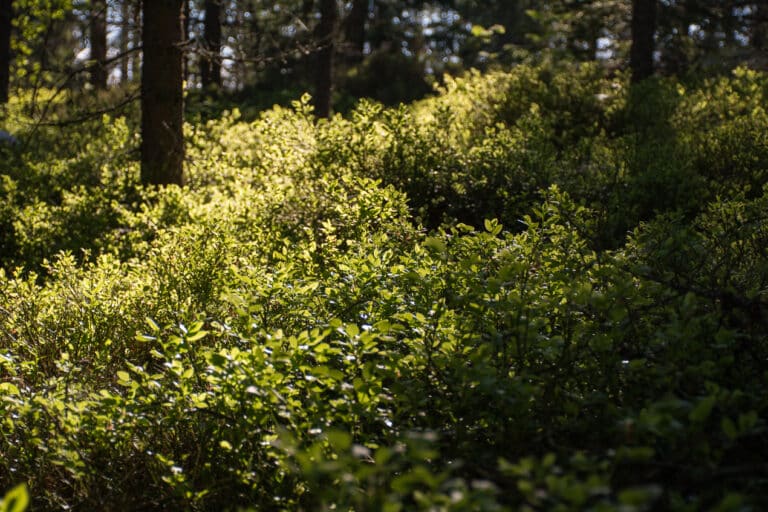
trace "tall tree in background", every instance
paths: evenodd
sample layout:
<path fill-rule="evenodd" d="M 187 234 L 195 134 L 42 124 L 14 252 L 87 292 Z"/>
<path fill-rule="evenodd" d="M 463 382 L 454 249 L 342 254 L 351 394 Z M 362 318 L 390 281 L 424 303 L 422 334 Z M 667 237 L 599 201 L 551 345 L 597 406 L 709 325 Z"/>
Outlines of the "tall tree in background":
<path fill-rule="evenodd" d="M 368 19 L 368 0 L 352 0 L 351 8 L 344 22 L 344 35 L 345 43 L 344 47 L 346 59 L 350 64 L 356 64 L 363 60 L 366 32 L 366 23 Z"/>
<path fill-rule="evenodd" d="M 768 50 L 768 6 L 764 3 L 757 3 L 754 9 L 754 18 L 752 30 L 751 44 L 756 51 L 764 51 Z"/>
<path fill-rule="evenodd" d="M 338 9 L 336 0 L 320 0 L 320 12 L 321 18 L 317 30 L 318 43 L 321 47 L 317 53 L 317 61 L 315 87 L 315 111 L 318 117 L 325 118 L 329 117 L 332 109 L 332 101 L 333 79 L 336 30 L 338 22 Z"/>
<path fill-rule="evenodd" d="M 632 7 L 631 32 L 632 41 L 631 42 L 630 57 L 631 79 L 633 83 L 637 83 L 652 75 L 653 71 L 654 38 L 656 29 L 656 0 L 633 0 Z"/>
<path fill-rule="evenodd" d="M 695 57 L 695 47 L 693 39 L 689 35 L 689 27 L 692 19 L 684 4 L 680 2 L 660 5 L 658 25 L 658 46 L 660 53 L 660 60 L 659 65 L 662 72 L 681 76 L 687 73 L 687 71 Z"/>
<path fill-rule="evenodd" d="M 141 179 L 143 183 L 160 185 L 171 184 L 183 185 L 183 167 L 184 151 L 183 128 L 183 51 L 182 47 L 184 35 L 183 0 L 145 0 L 143 4 L 143 59 L 141 85 L 141 127 L 142 131 L 141 154 Z"/>
<path fill-rule="evenodd" d="M 94 88 L 98 90 L 106 90 L 107 86 L 108 71 L 106 67 L 107 51 L 107 4 L 106 0 L 92 0 L 90 14 L 90 39 L 91 47 L 90 54 L 91 64 L 90 81 Z"/>
<path fill-rule="evenodd" d="M 134 0 L 133 2 L 132 14 L 133 18 L 132 27 L 132 42 L 134 50 L 135 49 L 142 45 L 142 22 L 143 0 Z M 141 52 L 137 53 L 134 52 L 131 61 L 131 71 L 133 80 L 137 80 L 141 73 L 140 73 L 142 58 Z"/>
<path fill-rule="evenodd" d="M 0 104 L 7 103 L 9 98 L 10 64 L 11 58 L 10 43 L 13 12 L 12 0 L 0 0 Z"/>
<path fill-rule="evenodd" d="M 130 2 L 126 1 L 123 1 L 120 6 L 120 27 L 119 44 L 120 54 L 124 56 L 120 60 L 120 80 L 123 84 L 128 82 L 129 60 L 127 54 L 129 46 L 130 36 L 130 24 L 129 20 L 131 19 L 130 8 Z"/>
<path fill-rule="evenodd" d="M 192 30 L 191 22 L 192 18 L 191 7 L 191 0 L 184 0 L 183 5 L 183 33 L 184 35 L 183 40 L 186 46 L 191 41 L 192 37 Z M 184 81 L 189 82 L 191 77 L 191 64 L 190 60 L 191 56 L 191 52 L 184 51 L 184 54 L 182 64 L 182 75 Z"/>
<path fill-rule="evenodd" d="M 221 66 L 220 55 L 222 38 L 221 15 L 221 0 L 205 0 L 204 9 L 204 32 L 203 36 L 204 42 L 204 52 L 201 61 L 201 79 L 203 88 L 208 89 L 212 87 L 221 87 Z"/>
<path fill-rule="evenodd" d="M 313 24 L 315 0 L 301 0 L 301 20 L 304 30 L 301 31 L 297 43 L 300 49 L 300 56 L 298 64 L 298 78 L 297 82 L 304 85 L 305 90 L 309 89 L 314 80 L 313 71 L 315 63 L 315 54 L 309 49 L 313 46 L 311 41 L 314 36 L 314 34 L 310 28 Z"/>

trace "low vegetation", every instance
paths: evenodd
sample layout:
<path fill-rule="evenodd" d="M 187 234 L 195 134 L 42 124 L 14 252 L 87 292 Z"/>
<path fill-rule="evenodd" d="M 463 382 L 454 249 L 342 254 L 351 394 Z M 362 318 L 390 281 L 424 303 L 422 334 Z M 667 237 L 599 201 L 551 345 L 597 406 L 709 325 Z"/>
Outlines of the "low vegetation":
<path fill-rule="evenodd" d="M 394 109 L 363 100 L 348 116 L 316 121 L 307 97 L 244 122 L 237 111 L 186 125 L 188 186 L 155 189 L 139 186 L 136 127 L 132 117 L 94 120 L 63 131 L 25 125 L 20 99 L 10 105 L 7 129 L 20 135 L 19 146 L 0 148 L 0 479 L 6 491 L 26 482 L 33 509 L 346 510 L 758 510 L 768 506 L 766 361 L 768 357 L 768 113 L 768 76 L 744 69 L 694 84 L 654 78 L 631 88 L 626 77 L 585 65 L 561 69 L 530 67 L 448 80 L 434 97 Z M 18 486 L 6 503 L 25 501 L 24 488 Z"/>

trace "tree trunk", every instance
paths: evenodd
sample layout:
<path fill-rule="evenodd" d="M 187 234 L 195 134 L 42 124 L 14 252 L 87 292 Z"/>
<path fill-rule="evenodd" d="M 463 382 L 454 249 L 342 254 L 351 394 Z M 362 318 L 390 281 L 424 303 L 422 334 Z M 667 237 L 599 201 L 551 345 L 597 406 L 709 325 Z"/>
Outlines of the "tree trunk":
<path fill-rule="evenodd" d="M 135 0 L 133 3 L 132 48 L 135 49 L 139 48 L 142 44 L 142 22 L 143 0 Z M 140 68 L 141 70 L 142 52 L 134 51 L 132 55 L 131 64 L 131 68 L 132 80 L 137 81 L 141 75 Z"/>
<path fill-rule="evenodd" d="M 212 87 L 221 88 L 221 70 L 220 57 L 222 32 L 221 25 L 221 9 L 220 0 L 205 0 L 205 7 L 204 30 L 204 52 L 201 62 L 201 77 L 203 89 L 208 89 Z"/>
<path fill-rule="evenodd" d="M 161 185 L 172 184 L 183 185 L 184 142 L 183 137 L 183 52 L 181 46 L 183 42 L 183 0 L 146 0 L 143 4 L 143 59 L 141 85 L 142 94 L 141 105 L 142 118 L 141 167 L 141 183 Z"/>
<path fill-rule="evenodd" d="M 302 23 L 306 31 L 302 31 L 299 40 L 299 47 L 302 49 L 298 71 L 300 74 L 301 86 L 307 91 L 314 85 L 315 54 L 311 50 L 314 44 L 314 38 L 316 35 L 316 28 L 312 30 L 314 15 L 314 0 L 302 0 L 300 13 Z"/>
<path fill-rule="evenodd" d="M 13 12 L 12 5 L 12 0 L 0 0 L 0 104 L 4 104 L 8 102 L 9 96 L 10 70 L 11 55 L 10 46 L 11 32 Z"/>
<path fill-rule="evenodd" d="M 630 59 L 631 79 L 632 83 L 637 83 L 647 78 L 653 74 L 654 44 L 654 39 L 656 28 L 656 0 L 633 0 L 632 7 L 631 35 L 632 39 L 630 53 Z"/>
<path fill-rule="evenodd" d="M 760 51 L 768 50 L 768 7 L 763 3 L 758 3 L 755 7 L 754 20 L 752 29 L 751 44 L 754 49 Z"/>
<path fill-rule="evenodd" d="M 106 90 L 107 86 L 108 71 L 106 67 L 107 51 L 107 32 L 106 28 L 107 5 L 106 0 L 92 0 L 91 4 L 90 35 L 91 49 L 90 58 L 92 62 L 91 65 L 90 81 L 94 88 L 98 90 Z"/>
<path fill-rule="evenodd" d="M 130 2 L 125 1 L 121 4 L 120 11 L 120 33 L 119 46 L 120 54 L 124 56 L 120 59 L 120 82 L 125 85 L 128 81 L 129 61 L 127 54 L 129 47 L 129 38 L 130 40 L 129 29 L 131 16 L 130 13 Z"/>
<path fill-rule="evenodd" d="M 360 62 L 363 58 L 366 30 L 366 24 L 368 17 L 368 0 L 353 0 L 351 9 L 345 21 L 344 34 L 345 32 L 345 45 L 347 60 L 350 64 L 355 64 Z"/>
<path fill-rule="evenodd" d="M 186 46 L 189 42 L 191 37 L 191 11 L 190 0 L 184 0 L 183 7 L 183 40 Z M 189 83 L 191 74 L 191 65 L 189 53 L 185 51 L 184 53 L 182 65 L 182 72 L 183 80 L 187 83 Z"/>
<path fill-rule="evenodd" d="M 317 32 L 317 41 L 320 48 L 317 55 L 315 102 L 315 111 L 317 116 L 323 118 L 329 118 L 332 108 L 332 94 L 334 58 L 335 46 L 334 42 L 338 17 L 338 10 L 336 0 L 320 0 L 320 11 L 321 17 Z"/>

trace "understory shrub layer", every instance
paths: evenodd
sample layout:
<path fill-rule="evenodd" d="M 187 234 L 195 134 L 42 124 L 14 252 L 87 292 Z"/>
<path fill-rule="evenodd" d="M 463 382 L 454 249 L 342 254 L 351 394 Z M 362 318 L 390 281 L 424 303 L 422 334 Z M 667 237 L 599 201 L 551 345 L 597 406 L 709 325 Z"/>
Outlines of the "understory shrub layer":
<path fill-rule="evenodd" d="M 768 125 L 766 76 L 740 68 L 732 76 L 687 84 L 657 78 L 630 89 L 626 79 L 589 66 L 557 70 L 520 66 L 510 71 L 448 79 L 432 98 L 393 109 L 363 100 L 347 117 L 315 120 L 307 97 L 263 113 L 255 122 L 242 122 L 237 111 L 186 126 L 188 187 L 145 188 L 138 184 L 137 137 L 130 117 L 86 123 L 65 133 L 38 127 L 25 135 L 21 116 L 7 118 L 22 143 L 0 153 L 0 488 L 26 483 L 34 509 L 342 510 L 758 510 L 768 506 L 768 392 L 768 298 Z"/>

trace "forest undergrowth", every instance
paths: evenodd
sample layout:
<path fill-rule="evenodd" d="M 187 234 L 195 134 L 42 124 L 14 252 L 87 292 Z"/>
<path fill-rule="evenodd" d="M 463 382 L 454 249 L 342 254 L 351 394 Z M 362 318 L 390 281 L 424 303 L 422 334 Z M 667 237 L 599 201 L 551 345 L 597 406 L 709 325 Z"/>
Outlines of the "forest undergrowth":
<path fill-rule="evenodd" d="M 137 125 L 133 116 L 101 119 L 60 129 L 27 123 L 22 96 L 8 106 L 5 129 L 19 134 L 20 145 L 0 149 L 0 493 L 25 483 L 33 510 L 622 510 L 759 510 L 768 506 L 768 338 L 768 113 L 768 76 L 742 68 L 725 77 L 685 83 L 655 77 L 631 88 L 626 77 L 583 64 L 562 69 L 529 66 L 447 80 L 433 97 L 395 109 L 362 100 L 349 115 L 317 120 L 307 96 L 246 123 L 236 110 L 185 125 L 187 187 L 145 188 L 139 184 Z"/>

